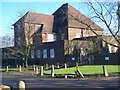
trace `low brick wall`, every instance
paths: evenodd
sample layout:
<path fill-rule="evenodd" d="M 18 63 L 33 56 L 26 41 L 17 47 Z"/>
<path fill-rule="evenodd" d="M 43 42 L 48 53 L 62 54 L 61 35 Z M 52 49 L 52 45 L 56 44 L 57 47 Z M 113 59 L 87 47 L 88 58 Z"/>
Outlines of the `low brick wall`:
<path fill-rule="evenodd" d="M 120 59 L 119 61 L 120 53 L 109 53 L 107 54 L 98 54 L 94 55 L 94 64 L 97 65 L 120 65 Z"/>

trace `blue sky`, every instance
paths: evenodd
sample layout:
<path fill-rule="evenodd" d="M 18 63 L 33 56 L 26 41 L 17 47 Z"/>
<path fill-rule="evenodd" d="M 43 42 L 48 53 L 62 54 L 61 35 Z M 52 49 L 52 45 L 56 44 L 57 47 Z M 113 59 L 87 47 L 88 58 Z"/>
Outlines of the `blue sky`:
<path fill-rule="evenodd" d="M 47 14 L 51 15 L 54 11 L 58 9 L 62 4 L 67 3 L 65 2 L 3 2 L 1 3 L 2 5 L 2 26 L 0 26 L 1 27 L 3 28 L 1 29 L 0 30 L 0 36 L 9 35 L 13 35 L 13 30 L 11 28 L 13 23 L 17 21 L 20 17 L 20 14 L 18 13 L 22 13 L 20 12 L 24 13 L 28 11 L 29 10 L 35 12 Z M 79 9 L 79 3 L 77 2 L 71 2 L 70 4 L 77 9 Z"/>
<path fill-rule="evenodd" d="M 21 12 L 25 14 L 29 9 L 30 11 L 34 12 L 48 14 L 50 15 L 58 9 L 61 5 L 65 3 L 69 3 L 71 5 L 75 8 L 79 10 L 81 13 L 85 14 L 85 15 L 90 13 L 88 9 L 87 11 L 87 7 L 85 10 L 85 7 L 83 3 L 84 2 L 74 2 L 68 1 L 70 2 L 65 1 L 67 2 L 63 1 L 65 2 L 0 2 L 0 8 L 3 8 L 1 9 L 2 11 L 0 13 L 0 36 L 11 35 L 13 35 L 13 30 L 11 29 L 12 25 L 13 24 L 20 18 L 20 14 L 18 13 L 22 13 Z M 102 23 L 99 23 L 99 27 L 100 25 L 103 26 Z"/>

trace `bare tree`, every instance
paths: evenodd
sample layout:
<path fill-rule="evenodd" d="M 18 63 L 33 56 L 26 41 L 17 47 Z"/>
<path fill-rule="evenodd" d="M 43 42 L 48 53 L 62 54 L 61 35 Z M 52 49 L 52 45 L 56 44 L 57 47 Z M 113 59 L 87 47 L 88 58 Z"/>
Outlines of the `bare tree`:
<path fill-rule="evenodd" d="M 118 18 L 116 14 L 117 14 L 117 9 L 119 9 L 120 7 L 118 3 L 120 2 L 87 2 L 85 3 L 88 7 L 88 9 L 90 12 L 89 11 L 90 17 L 88 17 L 92 20 L 99 21 L 101 23 L 103 23 L 104 27 L 105 25 L 104 30 L 109 31 L 109 32 L 114 38 L 117 42 L 118 44 L 117 46 L 115 45 L 113 46 L 119 47 L 120 47 L 120 39 L 118 38 L 118 34 L 120 31 L 118 24 L 118 22 L 117 22 L 120 17 L 119 16 L 120 11 L 119 13 L 118 11 Z M 108 41 L 104 39 L 102 40 L 104 41 L 112 45 L 114 44 L 112 44 Z M 82 22 L 84 21 L 81 21 L 82 23 L 87 25 L 88 27 L 88 24 L 84 23 Z M 89 27 L 92 31 L 92 27 L 90 26 Z"/>
<path fill-rule="evenodd" d="M 108 2 L 110 3 L 106 2 L 108 3 L 104 2 L 86 2 L 83 4 L 87 5 L 87 11 L 89 12 L 87 12 L 89 15 L 89 19 L 93 21 L 97 21 L 95 22 L 99 21 L 99 25 L 100 24 L 104 25 L 104 31 L 109 31 L 109 33 L 113 36 L 117 43 L 117 45 L 114 44 L 105 39 L 104 38 L 103 36 L 102 41 L 106 42 L 108 44 L 112 45 L 112 46 L 120 48 L 120 40 L 119 35 L 118 35 L 120 31 L 119 32 L 118 24 L 120 23 L 117 23 L 118 19 L 120 18 L 119 15 L 120 12 L 118 10 L 118 12 L 117 14 L 117 9 L 119 10 L 120 6 L 119 6 L 118 2 Z M 95 28 L 92 27 L 91 23 L 88 23 L 88 20 L 84 19 L 81 18 L 83 17 L 78 15 L 80 14 L 73 15 L 69 13 L 68 14 L 71 18 L 75 20 L 79 23 L 83 24 L 87 28 L 93 32 L 96 36 L 100 36 L 95 32 Z M 118 15 L 118 18 L 117 16 Z"/>
<path fill-rule="evenodd" d="M 31 47 L 33 47 L 33 42 L 32 38 L 33 40 L 33 35 L 34 33 L 37 29 L 35 29 L 37 24 L 35 24 L 35 20 L 37 19 L 37 15 L 36 17 L 33 17 L 32 13 L 31 15 L 30 12 L 28 12 L 23 16 L 21 16 L 22 15 L 24 15 L 20 13 L 20 16 L 21 18 L 14 24 L 14 28 L 15 38 L 14 37 L 15 41 L 15 47 L 11 48 L 8 49 L 13 52 L 12 55 L 14 58 L 24 60 L 25 62 L 25 67 L 28 67 L 28 60 L 30 55 Z M 38 28 L 38 26 L 36 27 Z"/>

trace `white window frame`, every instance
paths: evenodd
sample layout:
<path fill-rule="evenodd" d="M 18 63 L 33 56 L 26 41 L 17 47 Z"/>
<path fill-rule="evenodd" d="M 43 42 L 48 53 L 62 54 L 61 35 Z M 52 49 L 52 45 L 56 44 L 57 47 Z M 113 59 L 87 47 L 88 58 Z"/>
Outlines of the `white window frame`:
<path fill-rule="evenodd" d="M 50 49 L 50 58 L 55 58 L 55 50 L 54 49 Z"/>
<path fill-rule="evenodd" d="M 33 60 L 34 56 L 34 50 L 31 50 L 31 57 Z"/>
<path fill-rule="evenodd" d="M 39 57 L 40 59 L 40 50 L 37 50 L 37 55 L 36 53 L 38 59 Z"/>
<path fill-rule="evenodd" d="M 43 51 L 43 57 L 44 59 L 47 58 L 47 50 L 45 48 Z"/>

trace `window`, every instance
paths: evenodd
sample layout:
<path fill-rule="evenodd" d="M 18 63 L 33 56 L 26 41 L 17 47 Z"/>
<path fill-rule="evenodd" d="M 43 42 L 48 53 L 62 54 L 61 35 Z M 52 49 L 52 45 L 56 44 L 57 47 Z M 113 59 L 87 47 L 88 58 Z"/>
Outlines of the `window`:
<path fill-rule="evenodd" d="M 34 52 L 35 51 L 31 50 L 31 57 L 33 60 L 34 56 Z"/>
<path fill-rule="evenodd" d="M 20 29 L 17 30 L 19 34 L 20 30 Z"/>
<path fill-rule="evenodd" d="M 54 34 L 48 34 L 48 36 L 47 41 L 50 42 L 52 41 L 56 41 L 56 35 Z"/>
<path fill-rule="evenodd" d="M 112 47 L 109 43 L 108 46 L 109 53 L 112 53 Z"/>
<path fill-rule="evenodd" d="M 47 58 L 47 50 L 43 50 L 43 58 Z"/>
<path fill-rule="evenodd" d="M 54 49 L 50 49 L 50 58 L 54 58 L 55 56 L 55 54 Z"/>
<path fill-rule="evenodd" d="M 18 36 L 17 41 L 17 42 L 20 46 L 21 37 L 19 36 Z"/>
<path fill-rule="evenodd" d="M 81 50 L 81 55 L 85 55 L 84 49 L 82 47 Z"/>
<path fill-rule="evenodd" d="M 114 47 L 114 52 L 117 52 L 118 48 L 119 47 Z M 116 43 L 114 45 L 118 46 Z"/>
<path fill-rule="evenodd" d="M 40 50 L 37 50 L 37 58 L 40 58 Z"/>
<path fill-rule="evenodd" d="M 22 40 L 21 39 L 20 35 L 18 38 L 18 41 Z"/>
<path fill-rule="evenodd" d="M 72 57 L 72 61 L 76 60 L 75 59 L 75 57 Z"/>
<path fill-rule="evenodd" d="M 74 38 L 80 38 L 80 34 L 76 33 L 76 37 Z"/>
<path fill-rule="evenodd" d="M 7 57 L 7 53 L 5 51 L 4 53 L 4 58 L 6 58 Z"/>
<path fill-rule="evenodd" d="M 54 35 L 52 34 L 48 34 L 48 40 L 49 42 L 54 41 Z"/>
<path fill-rule="evenodd" d="M 62 35 L 61 33 L 61 40 L 64 40 L 65 36 L 64 32 Z"/>
<path fill-rule="evenodd" d="M 110 60 L 109 57 L 105 57 L 105 60 Z"/>

